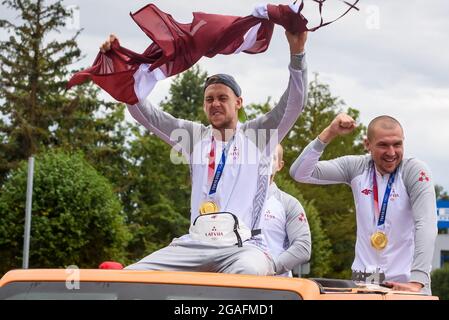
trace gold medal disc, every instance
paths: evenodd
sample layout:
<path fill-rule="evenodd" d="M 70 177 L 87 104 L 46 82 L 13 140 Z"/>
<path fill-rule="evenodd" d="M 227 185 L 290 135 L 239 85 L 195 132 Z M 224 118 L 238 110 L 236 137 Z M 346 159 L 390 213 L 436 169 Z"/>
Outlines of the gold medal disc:
<path fill-rule="evenodd" d="M 385 233 L 380 231 L 378 231 L 372 235 L 371 238 L 371 244 L 375 249 L 380 250 L 384 249 L 386 246 L 388 242 L 388 241 L 387 237 Z"/>
<path fill-rule="evenodd" d="M 202 203 L 199 210 L 201 215 L 205 214 L 214 213 L 219 211 L 218 205 L 215 203 L 211 201 L 206 201 Z"/>

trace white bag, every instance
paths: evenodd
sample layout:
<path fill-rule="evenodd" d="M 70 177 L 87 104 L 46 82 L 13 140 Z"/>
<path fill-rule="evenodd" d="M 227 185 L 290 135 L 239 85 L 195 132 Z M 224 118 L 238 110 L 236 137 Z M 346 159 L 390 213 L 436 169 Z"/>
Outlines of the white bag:
<path fill-rule="evenodd" d="M 202 241 L 218 245 L 237 245 L 241 247 L 243 242 L 249 239 L 254 235 L 260 233 L 260 230 L 253 232 L 241 221 L 234 214 L 227 212 L 219 212 L 217 213 L 205 214 L 198 216 L 190 227 L 189 233 L 193 239 Z"/>

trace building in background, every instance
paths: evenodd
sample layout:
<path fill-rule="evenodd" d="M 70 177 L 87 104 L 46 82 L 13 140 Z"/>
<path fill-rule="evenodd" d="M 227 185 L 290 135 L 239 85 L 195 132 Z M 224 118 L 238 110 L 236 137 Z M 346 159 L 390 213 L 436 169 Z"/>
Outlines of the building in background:
<path fill-rule="evenodd" d="M 438 225 L 438 234 L 435 245 L 435 249 L 432 264 L 432 270 L 442 268 L 445 264 L 449 264 L 449 200 L 438 200 L 437 203 Z"/>

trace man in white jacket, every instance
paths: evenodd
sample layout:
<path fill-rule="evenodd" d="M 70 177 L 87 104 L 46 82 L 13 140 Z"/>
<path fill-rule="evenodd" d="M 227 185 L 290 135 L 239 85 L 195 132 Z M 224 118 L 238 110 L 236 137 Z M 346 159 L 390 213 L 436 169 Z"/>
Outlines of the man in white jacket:
<path fill-rule="evenodd" d="M 311 240 L 311 235 L 306 213 L 300 202 L 295 198 L 289 194 L 279 189 L 274 181 L 275 176 L 277 172 L 281 171 L 284 166 L 282 145 L 278 145 L 273 156 L 273 163 L 267 202 L 263 217 L 261 226 L 269 251 L 273 258 L 277 263 L 277 273 L 283 276 L 291 276 L 291 270 L 297 266 L 306 263 L 310 260 L 312 247 Z"/>
<path fill-rule="evenodd" d="M 287 88 L 276 107 L 265 115 L 244 123 L 239 122 L 239 114 L 243 106 L 240 87 L 232 76 L 224 74 L 218 74 L 208 78 L 204 87 L 204 110 L 209 121 L 209 126 L 186 120 L 176 118 L 154 106 L 147 100 L 127 107 L 131 114 L 143 126 L 182 153 L 190 166 L 192 184 L 191 203 L 191 232 L 178 239 L 174 239 L 170 245 L 149 255 L 126 269 L 143 270 L 200 271 L 265 275 L 278 274 L 277 262 L 268 253 L 263 235 L 257 234 L 266 201 L 269 183 L 269 165 L 274 148 L 287 134 L 294 124 L 304 108 L 307 92 L 307 76 L 304 49 L 307 37 L 307 32 L 295 34 L 285 32 L 290 50 L 289 80 Z M 230 212 L 238 218 L 240 224 L 255 232 L 253 237 L 239 245 L 218 242 L 224 233 L 212 224 L 209 230 L 201 230 L 196 233 L 192 232 L 196 219 L 213 212 Z M 113 39 L 102 45 L 102 51 L 107 51 Z M 211 218 L 220 219 L 223 215 L 216 215 Z M 194 235 L 203 236 L 199 240 Z"/>
<path fill-rule="evenodd" d="M 404 135 L 402 127 L 396 119 L 388 116 L 380 116 L 371 121 L 368 127 L 368 135 L 364 145 L 371 154 L 346 156 L 327 161 L 318 161 L 327 145 L 336 137 L 352 132 L 356 126 L 355 121 L 348 115 L 343 113 L 338 115 L 320 135 L 305 148 L 290 169 L 291 176 L 300 183 L 327 184 L 345 183 L 351 186 L 356 205 L 357 237 L 355 249 L 355 259 L 352 266 L 353 273 L 370 277 L 377 274 L 386 279 L 385 283 L 396 290 L 430 293 L 430 279 L 431 263 L 437 231 L 435 193 L 429 168 L 422 162 L 413 158 L 403 159 Z"/>

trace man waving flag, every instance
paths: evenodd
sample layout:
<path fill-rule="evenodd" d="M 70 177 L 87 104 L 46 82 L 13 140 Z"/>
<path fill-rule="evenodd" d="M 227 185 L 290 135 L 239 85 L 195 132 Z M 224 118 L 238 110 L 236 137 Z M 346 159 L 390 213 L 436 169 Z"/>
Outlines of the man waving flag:
<path fill-rule="evenodd" d="M 288 5 L 257 5 L 251 15 L 242 17 L 194 12 L 192 22 L 188 24 L 179 23 L 170 15 L 161 11 L 154 4 L 150 4 L 130 15 L 138 25 L 153 42 L 143 53 L 139 54 L 120 46 L 118 39 L 113 40 L 109 52 L 100 52 L 97 56 L 92 67 L 77 73 L 69 80 L 68 87 L 80 84 L 88 80 L 92 80 L 117 100 L 131 105 L 144 100 L 152 90 L 158 81 L 180 73 L 188 69 L 204 56 L 211 58 L 218 54 L 233 54 L 242 52 L 254 54 L 266 51 L 269 45 L 275 23 L 281 25 L 288 31 L 294 33 L 317 29 L 332 22 L 322 23 L 317 27 L 312 29 L 307 28 L 307 20 L 301 13 L 304 4 L 294 4 Z M 357 0 L 342 16 L 355 6 Z M 320 1 L 320 14 L 323 1 Z"/>

